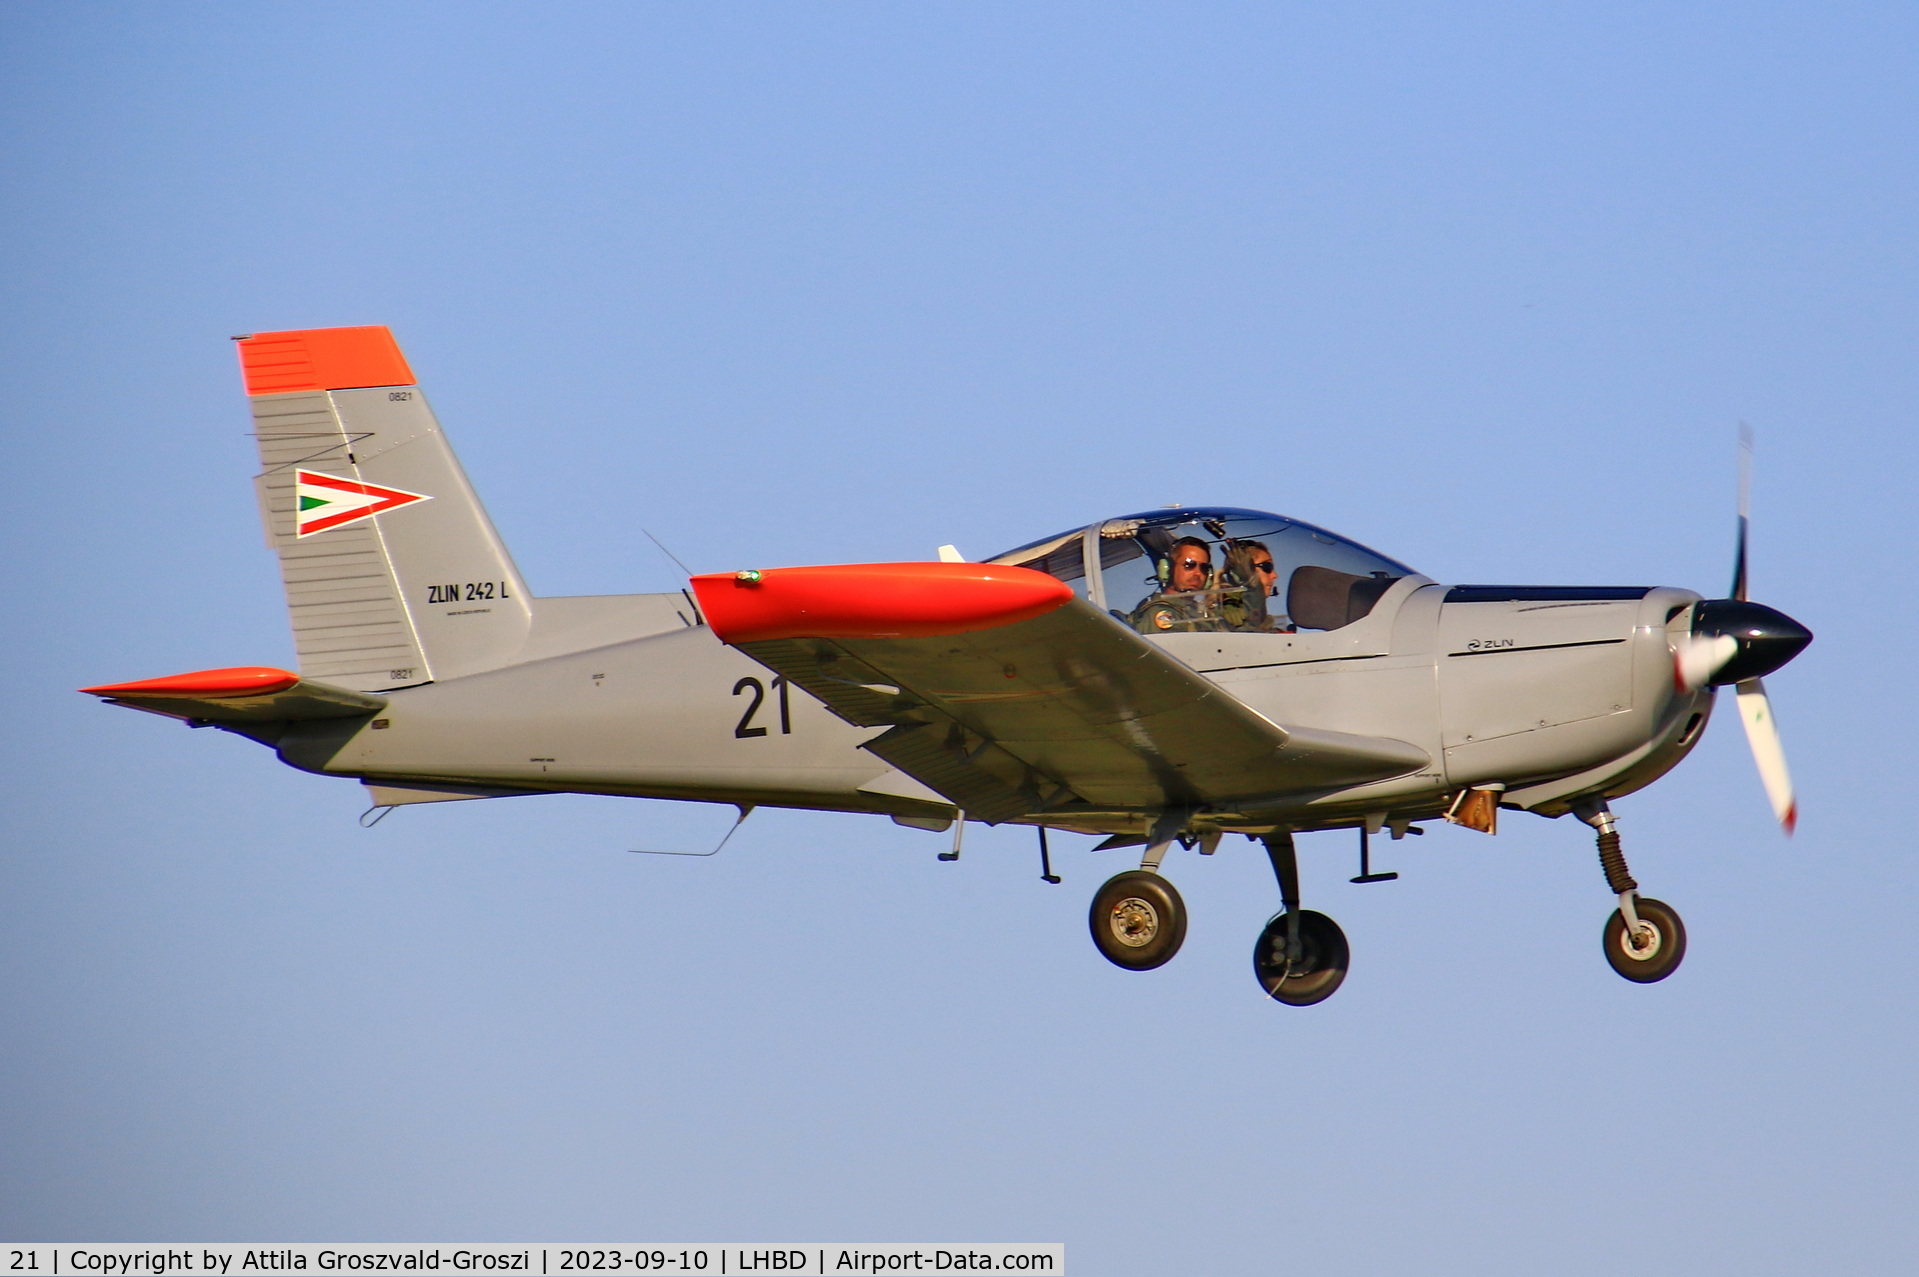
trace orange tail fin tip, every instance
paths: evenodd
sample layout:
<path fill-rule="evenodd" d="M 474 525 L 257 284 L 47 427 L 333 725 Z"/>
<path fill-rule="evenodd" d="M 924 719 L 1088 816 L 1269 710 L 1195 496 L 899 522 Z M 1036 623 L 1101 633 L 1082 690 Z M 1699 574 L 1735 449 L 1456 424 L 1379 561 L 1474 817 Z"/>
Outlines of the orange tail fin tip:
<path fill-rule="evenodd" d="M 257 333 L 236 340 L 248 396 L 418 384 L 390 330 L 385 325 Z"/>

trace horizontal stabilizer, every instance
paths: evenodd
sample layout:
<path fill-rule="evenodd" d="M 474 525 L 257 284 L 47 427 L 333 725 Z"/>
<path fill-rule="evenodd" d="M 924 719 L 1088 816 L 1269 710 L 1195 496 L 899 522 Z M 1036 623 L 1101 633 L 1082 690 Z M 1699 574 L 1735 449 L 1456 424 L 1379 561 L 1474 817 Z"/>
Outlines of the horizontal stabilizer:
<path fill-rule="evenodd" d="M 101 697 L 110 703 L 175 717 L 217 723 L 250 723 L 349 718 L 376 713 L 388 704 L 385 698 L 300 678 L 298 674 L 272 667 L 235 667 L 192 672 L 153 679 L 84 688 L 81 692 Z"/>

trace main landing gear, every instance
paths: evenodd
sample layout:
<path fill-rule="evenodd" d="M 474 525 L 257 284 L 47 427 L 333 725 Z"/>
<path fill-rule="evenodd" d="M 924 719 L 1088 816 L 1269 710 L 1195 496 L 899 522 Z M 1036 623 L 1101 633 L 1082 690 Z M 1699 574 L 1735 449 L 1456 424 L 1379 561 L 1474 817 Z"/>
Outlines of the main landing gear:
<path fill-rule="evenodd" d="M 1345 979 L 1350 950 L 1342 930 L 1326 915 L 1301 909 L 1297 861 L 1292 832 L 1278 829 L 1263 839 L 1280 888 L 1284 909 L 1265 926 L 1254 949 L 1254 970 L 1263 990 L 1274 1000 L 1293 1006 L 1311 1005 L 1330 997 Z M 1109 961 L 1128 970 L 1149 970 L 1165 964 L 1178 952 L 1187 931 L 1187 912 L 1179 893 L 1157 870 L 1177 831 L 1179 820 L 1164 818 L 1155 826 L 1140 868 L 1114 876 L 1097 891 L 1089 912 L 1089 926 L 1096 946 Z"/>
<path fill-rule="evenodd" d="M 1187 911 L 1177 890 L 1154 870 L 1142 869 L 1119 874 L 1103 885 L 1093 899 L 1088 922 L 1096 945 L 1109 962 L 1130 970 L 1149 970 L 1163 965 L 1179 952 L 1187 927 Z"/>
<path fill-rule="evenodd" d="M 1574 809 L 1581 819 L 1596 828 L 1599 859 L 1610 889 L 1617 895 L 1619 906 L 1607 921 L 1603 934 L 1604 955 L 1615 971 L 1625 979 L 1639 983 L 1654 983 L 1667 977 L 1680 965 L 1686 950 L 1686 933 L 1679 915 L 1663 902 L 1641 896 L 1624 860 L 1616 819 L 1602 799 Z"/>
<path fill-rule="evenodd" d="M 1254 948 L 1254 971 L 1263 990 L 1274 1000 L 1293 1006 L 1313 1005 L 1331 996 L 1344 980 L 1349 962 L 1349 947 L 1343 932 L 1333 920 L 1318 912 L 1301 910 L 1296 852 L 1292 832 L 1281 828 L 1265 836 L 1264 842 L 1281 890 L 1283 911 L 1268 922 Z"/>
<path fill-rule="evenodd" d="M 1109 880 L 1096 893 L 1089 912 L 1089 927 L 1096 946 L 1109 961 L 1128 970 L 1149 970 L 1165 964 L 1179 951 L 1187 931 L 1187 911 L 1178 891 L 1159 874 L 1159 866 L 1189 813 L 1173 808 L 1163 813 L 1154 825 L 1139 869 L 1122 873 Z"/>

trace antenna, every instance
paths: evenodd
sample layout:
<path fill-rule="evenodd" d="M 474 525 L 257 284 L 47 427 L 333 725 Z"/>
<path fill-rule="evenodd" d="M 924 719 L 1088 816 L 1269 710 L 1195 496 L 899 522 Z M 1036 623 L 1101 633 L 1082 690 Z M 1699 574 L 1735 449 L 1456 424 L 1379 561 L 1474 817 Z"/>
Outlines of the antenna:
<path fill-rule="evenodd" d="M 755 804 L 736 804 L 740 814 L 721 840 L 711 851 L 702 852 L 670 851 L 647 849 L 629 849 L 630 854 L 642 854 L 688 856 L 701 858 L 715 855 L 724 848 L 738 829 L 756 809 Z"/>
<path fill-rule="evenodd" d="M 642 528 L 643 532 L 669 560 L 679 567 L 684 575 L 689 579 L 694 575 L 688 567 L 658 538 L 647 529 Z"/>

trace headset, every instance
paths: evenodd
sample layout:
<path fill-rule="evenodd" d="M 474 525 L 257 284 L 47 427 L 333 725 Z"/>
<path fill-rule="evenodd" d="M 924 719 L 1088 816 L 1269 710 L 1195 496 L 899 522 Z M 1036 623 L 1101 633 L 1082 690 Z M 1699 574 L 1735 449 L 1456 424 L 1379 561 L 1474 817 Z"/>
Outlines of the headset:
<path fill-rule="evenodd" d="M 1207 563 L 1200 588 L 1210 587 L 1213 582 L 1216 570 L 1211 563 L 1212 548 L 1199 537 L 1186 536 L 1178 539 L 1156 565 L 1155 576 L 1162 590 L 1169 586 L 1173 562 L 1182 547 L 1188 545 L 1196 546 L 1207 555 Z"/>

